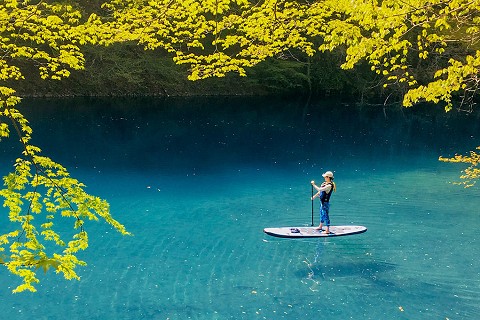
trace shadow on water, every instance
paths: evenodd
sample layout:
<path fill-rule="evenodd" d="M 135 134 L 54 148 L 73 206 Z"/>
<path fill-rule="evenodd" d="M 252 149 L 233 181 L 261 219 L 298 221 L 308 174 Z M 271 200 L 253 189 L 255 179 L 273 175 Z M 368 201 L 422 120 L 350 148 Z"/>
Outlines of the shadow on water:
<path fill-rule="evenodd" d="M 395 265 L 390 263 L 374 261 L 368 262 L 347 262 L 323 264 L 319 262 L 310 266 L 309 267 L 316 276 L 320 275 L 324 279 L 332 278 L 355 277 L 362 278 L 369 281 L 373 284 L 377 286 L 389 287 L 390 289 L 395 288 L 396 285 L 390 281 L 382 280 L 383 276 L 387 277 L 386 273 L 391 272 L 395 270 Z M 304 277 L 303 272 L 301 277 Z"/>
<path fill-rule="evenodd" d="M 392 276 L 389 274 L 396 271 L 396 265 L 388 262 L 376 261 L 373 259 L 366 261 L 350 261 L 337 257 L 330 259 L 326 259 L 323 255 L 328 254 L 325 249 L 325 242 L 319 241 L 316 247 L 316 253 L 312 262 L 307 257 L 304 262 L 308 271 L 308 276 L 305 275 L 305 270 L 298 270 L 296 273 L 297 278 L 306 279 L 310 281 L 317 282 L 341 278 L 350 278 L 363 279 L 369 285 L 377 287 L 384 287 L 390 290 L 398 290 L 397 286 L 394 282 L 386 280 Z"/>

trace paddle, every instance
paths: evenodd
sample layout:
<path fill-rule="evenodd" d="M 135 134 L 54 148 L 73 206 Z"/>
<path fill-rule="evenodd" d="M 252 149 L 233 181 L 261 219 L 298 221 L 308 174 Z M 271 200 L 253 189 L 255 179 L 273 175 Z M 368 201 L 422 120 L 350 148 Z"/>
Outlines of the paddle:
<path fill-rule="evenodd" d="M 312 193 L 311 200 L 312 198 L 311 203 L 312 201 L 311 205 L 312 207 L 311 214 L 311 226 L 314 226 L 314 201 L 313 197 L 314 193 L 314 188 L 312 184 L 311 189 L 311 195 Z"/>

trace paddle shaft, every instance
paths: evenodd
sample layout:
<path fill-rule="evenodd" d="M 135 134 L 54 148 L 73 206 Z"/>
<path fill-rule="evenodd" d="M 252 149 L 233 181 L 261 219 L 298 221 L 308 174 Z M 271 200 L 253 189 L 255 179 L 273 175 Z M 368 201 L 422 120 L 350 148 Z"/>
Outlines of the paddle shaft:
<path fill-rule="evenodd" d="M 314 188 L 312 184 L 311 189 L 312 198 L 311 203 L 312 201 L 311 206 L 312 206 L 311 213 L 311 226 L 314 226 L 314 201 L 313 197 L 314 193 Z"/>

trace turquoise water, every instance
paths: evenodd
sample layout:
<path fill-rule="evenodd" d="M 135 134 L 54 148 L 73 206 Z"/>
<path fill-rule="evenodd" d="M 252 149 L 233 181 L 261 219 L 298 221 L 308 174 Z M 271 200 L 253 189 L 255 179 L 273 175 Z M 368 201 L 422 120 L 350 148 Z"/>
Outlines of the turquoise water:
<path fill-rule="evenodd" d="M 457 180 L 462 166 L 437 162 L 438 156 L 468 151 L 478 145 L 480 134 L 478 115 L 419 108 L 405 110 L 359 109 L 334 101 L 317 101 L 308 106 L 301 101 L 245 98 L 205 98 L 201 99 L 139 99 L 93 100 L 85 99 L 24 101 L 24 109 L 35 131 L 35 141 L 45 152 L 69 168 L 73 176 L 85 182 L 90 192 L 108 199 L 115 217 L 134 233 L 134 237 L 123 237 L 102 223 L 87 225 L 92 246 L 80 255 L 89 265 L 79 270 L 81 281 L 67 281 L 54 274 L 42 274 L 37 293 L 10 294 L 19 281 L 2 270 L 0 292 L 3 319 L 267 319 L 475 319 L 480 314 L 479 205 L 478 187 L 464 189 L 451 183 Z M 331 219 L 337 225 L 352 224 L 368 226 L 367 233 L 348 237 L 310 240 L 291 240 L 268 237 L 262 231 L 264 227 L 311 225 L 310 180 L 320 180 L 324 170 L 334 170 L 338 189 L 332 198 Z M 2 174 L 7 171 L 17 149 L 13 142 L 1 142 L 0 149 Z"/>

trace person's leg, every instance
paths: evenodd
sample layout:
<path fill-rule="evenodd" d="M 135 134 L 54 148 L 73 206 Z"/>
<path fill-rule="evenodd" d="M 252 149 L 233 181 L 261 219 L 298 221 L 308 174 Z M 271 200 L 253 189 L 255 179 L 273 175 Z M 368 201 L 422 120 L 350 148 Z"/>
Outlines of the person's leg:
<path fill-rule="evenodd" d="M 325 223 L 326 226 L 325 233 L 330 233 L 329 226 L 330 228 L 329 210 L 330 204 L 327 202 L 322 205 L 322 214 L 323 218 L 322 219 Z"/>
<path fill-rule="evenodd" d="M 319 212 L 320 218 L 320 223 L 318 227 L 314 229 L 319 230 L 321 231 L 323 226 L 324 220 L 322 207 L 323 207 L 322 203 L 320 203 L 320 208 Z"/>

